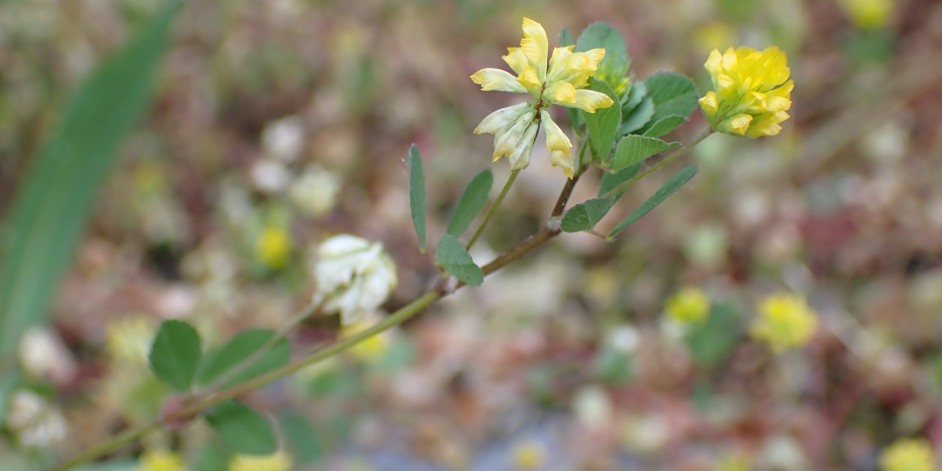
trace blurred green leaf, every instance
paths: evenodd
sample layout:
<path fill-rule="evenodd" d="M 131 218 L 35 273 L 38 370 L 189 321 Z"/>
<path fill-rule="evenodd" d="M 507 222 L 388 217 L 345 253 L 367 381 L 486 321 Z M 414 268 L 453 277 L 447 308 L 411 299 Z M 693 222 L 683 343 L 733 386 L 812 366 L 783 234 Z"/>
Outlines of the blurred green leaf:
<path fill-rule="evenodd" d="M 670 178 L 647 200 L 614 228 L 606 235 L 609 240 L 645 215 L 669 197 L 691 179 L 697 172 L 697 165 L 690 165 L 681 170 Z"/>
<path fill-rule="evenodd" d="M 231 459 L 230 454 L 222 450 L 218 444 L 200 450 L 195 462 L 194 467 L 195 471 L 228 471 Z"/>
<path fill-rule="evenodd" d="M 467 185 L 459 199 L 452 215 L 446 232 L 458 238 L 467 228 L 486 203 L 488 195 L 493 184 L 493 173 L 488 169 L 477 174 Z"/>
<path fill-rule="evenodd" d="M 269 422 L 264 416 L 241 403 L 237 401 L 227 401 L 212 408 L 205 415 L 206 421 L 227 446 L 237 453 L 248 455 L 268 455 L 277 451 L 277 441 L 276 436 Z"/>
<path fill-rule="evenodd" d="M 611 166 L 613 171 L 618 171 L 642 162 L 649 157 L 669 149 L 679 147 L 681 143 L 669 143 L 656 138 L 637 135 L 630 135 L 623 137 L 617 146 Z"/>
<path fill-rule="evenodd" d="M 686 336 L 686 341 L 695 363 L 704 368 L 713 368 L 726 360 L 739 340 L 740 332 L 740 324 L 736 309 L 732 304 L 718 304 L 711 307 L 709 317 L 702 323 L 695 326 Z"/>
<path fill-rule="evenodd" d="M 609 347 L 605 347 L 598 352 L 595 357 L 592 369 L 594 375 L 602 380 L 613 384 L 620 385 L 627 383 L 631 378 L 633 374 L 633 366 L 632 359 L 628 354 Z"/>
<path fill-rule="evenodd" d="M 687 120 L 684 116 L 674 115 L 666 116 L 656 121 L 642 133 L 643 136 L 654 137 L 660 137 L 672 131 L 687 121 Z"/>
<path fill-rule="evenodd" d="M 254 329 L 240 332 L 222 346 L 207 353 L 204 358 L 197 374 L 197 384 L 208 385 L 225 375 L 226 379 L 220 386 L 224 387 L 243 382 L 266 372 L 284 365 L 290 360 L 291 351 L 288 342 L 284 339 L 277 340 L 265 353 L 259 353 L 260 349 L 269 343 L 276 334 L 274 330 L 262 329 Z M 230 373 L 237 367 L 237 372 Z"/>
<path fill-rule="evenodd" d="M 575 45 L 575 41 L 571 33 L 567 28 L 563 28 L 560 32 L 558 37 L 559 47 L 564 47 L 572 45 Z"/>
<path fill-rule="evenodd" d="M 593 113 L 583 113 L 586 123 L 591 147 L 595 158 L 603 161 L 607 159 L 613 145 L 621 120 L 621 112 L 618 106 L 613 105 L 608 108 L 598 109 Z M 617 103 L 617 96 L 610 86 L 604 81 L 593 80 L 587 88 L 593 90 L 607 94 Z"/>
<path fill-rule="evenodd" d="M 418 238 L 420 249 L 423 253 L 426 251 L 427 244 L 426 237 L 426 211 L 424 174 L 420 152 L 416 144 L 412 144 L 409 151 L 408 160 L 407 164 L 410 184 L 409 190 L 410 200 L 410 207 L 413 224 Z"/>
<path fill-rule="evenodd" d="M 569 209 L 564 216 L 561 222 L 560 230 L 571 233 L 590 230 L 608 213 L 614 203 L 614 198 L 594 198 L 578 204 Z"/>
<path fill-rule="evenodd" d="M 589 25 L 580 35 L 576 43 L 575 51 L 586 51 L 596 48 L 605 48 L 605 56 L 599 64 L 594 76 L 605 81 L 615 90 L 624 92 L 624 87 L 627 83 L 627 73 L 630 66 L 630 62 L 625 41 L 621 33 L 607 22 L 596 22 Z M 612 97 L 618 103 L 617 96 Z"/>
<path fill-rule="evenodd" d="M 59 278 L 69 263 L 75 246 L 85 227 L 89 211 L 101 182 L 108 174 L 115 159 L 117 144 L 135 125 L 148 106 L 152 92 L 155 70 L 166 45 L 170 22 L 183 2 L 173 0 L 132 38 L 129 43 L 97 67 L 72 94 L 48 138 L 25 176 L 4 228 L 2 263 L 0 270 L 0 356 L 12 349 L 28 326 L 43 319 L 54 296 Z"/>
<path fill-rule="evenodd" d="M 323 446 L 317 433 L 300 411 L 286 411 L 278 416 L 278 422 L 288 451 L 297 464 L 308 465 L 320 461 L 324 455 Z"/>
<path fill-rule="evenodd" d="M 647 97 L 647 89 L 644 82 L 636 82 L 631 84 L 630 88 L 626 94 L 622 97 L 622 115 L 626 117 Z"/>
<path fill-rule="evenodd" d="M 441 236 L 436 251 L 436 264 L 444 269 L 450 274 L 466 284 L 474 286 L 480 286 L 483 282 L 484 275 L 482 270 L 474 263 L 472 258 L 463 245 L 451 235 L 446 233 Z"/>
<path fill-rule="evenodd" d="M 689 117 L 697 106 L 699 97 L 694 83 L 686 76 L 671 72 L 660 72 L 648 77 L 645 81 L 648 96 L 653 100 L 655 111 L 652 120 L 656 122 L 665 117 L 674 115 L 678 116 Z"/>
<path fill-rule="evenodd" d="M 600 197 L 608 193 L 608 192 L 634 177 L 640 170 L 642 166 L 641 164 L 637 164 L 619 171 L 602 173 L 598 195 Z M 619 199 L 623 191 L 614 196 L 615 200 Z"/>
<path fill-rule="evenodd" d="M 121 460 L 123 461 L 104 463 L 93 463 L 80 466 L 73 469 L 73 471 L 136 471 L 140 469 L 140 464 L 136 461 L 131 461 Z"/>
<path fill-rule="evenodd" d="M 201 351 L 199 334 L 192 326 L 185 322 L 177 320 L 167 320 L 162 322 L 153 340 L 149 356 L 150 367 L 156 377 L 169 386 L 179 391 L 188 390 L 193 382 L 194 376 L 200 362 Z"/>

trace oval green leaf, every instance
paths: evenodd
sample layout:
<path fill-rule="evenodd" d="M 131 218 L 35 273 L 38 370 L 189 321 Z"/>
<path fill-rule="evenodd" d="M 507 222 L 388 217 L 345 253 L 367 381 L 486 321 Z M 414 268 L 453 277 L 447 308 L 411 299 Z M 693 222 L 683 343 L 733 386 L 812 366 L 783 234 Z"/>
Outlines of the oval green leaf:
<path fill-rule="evenodd" d="M 588 132 L 590 144 L 593 154 L 597 160 L 604 161 L 608 158 L 621 122 L 621 110 L 617 105 L 613 105 L 608 108 L 598 109 L 593 113 L 583 112 Z M 593 80 L 588 89 L 604 93 L 617 103 L 617 96 L 610 86 L 605 81 Z"/>
<path fill-rule="evenodd" d="M 669 149 L 678 147 L 682 144 L 678 142 L 672 143 L 668 143 L 662 140 L 656 138 L 637 135 L 627 135 L 620 142 L 615 152 L 611 167 L 613 171 L 619 171 L 642 162 L 649 157 Z"/>
<path fill-rule="evenodd" d="M 444 269 L 450 274 L 466 284 L 474 286 L 480 286 L 483 282 L 484 275 L 482 270 L 474 263 L 472 258 L 463 245 L 453 236 L 447 233 L 442 235 L 436 250 L 436 264 Z"/>
<path fill-rule="evenodd" d="M 645 81 L 648 96 L 653 100 L 655 111 L 652 120 L 656 122 L 662 118 L 673 115 L 689 117 L 696 108 L 699 96 L 694 84 L 687 76 L 671 72 L 660 72 L 648 77 Z"/>
<path fill-rule="evenodd" d="M 561 222 L 561 230 L 568 233 L 590 230 L 609 212 L 614 203 L 615 198 L 594 198 L 578 204 L 574 206 L 566 212 Z"/>
<path fill-rule="evenodd" d="M 687 120 L 684 116 L 676 115 L 669 115 L 671 116 L 666 116 L 656 121 L 641 134 L 644 136 L 658 138 L 672 131 L 687 121 Z"/>
<path fill-rule="evenodd" d="M 235 453 L 249 455 L 268 455 L 277 451 L 277 440 L 274 432 L 269 422 L 264 416 L 241 403 L 237 401 L 229 401 L 220 404 L 207 412 L 204 417 L 209 425 L 227 446 L 232 449 Z"/>
<path fill-rule="evenodd" d="M 177 320 L 167 320 L 161 324 L 153 340 L 149 356 L 150 367 L 156 377 L 162 382 L 178 391 L 187 391 L 192 384 L 195 374 L 200 362 L 200 338 L 197 332 L 192 326 L 185 322 Z"/>

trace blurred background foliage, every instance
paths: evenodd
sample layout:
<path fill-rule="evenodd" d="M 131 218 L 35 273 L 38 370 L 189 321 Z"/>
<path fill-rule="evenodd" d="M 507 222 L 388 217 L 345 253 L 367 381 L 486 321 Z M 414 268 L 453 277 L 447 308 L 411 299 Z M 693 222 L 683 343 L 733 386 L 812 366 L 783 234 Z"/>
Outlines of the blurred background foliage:
<path fill-rule="evenodd" d="M 421 291 L 436 273 L 427 255 L 419 254 L 409 221 L 404 157 L 411 141 L 423 150 L 431 211 L 429 233 L 439 234 L 466 179 L 489 164 L 491 139 L 470 133 L 481 118 L 513 97 L 480 93 L 467 76 L 482 67 L 499 67 L 504 48 L 517 43 L 521 15 L 540 21 L 552 37 L 565 26 L 575 33 L 594 20 L 608 20 L 625 35 L 637 79 L 666 68 L 688 74 L 705 90 L 709 81 L 701 65 L 712 48 L 777 45 L 788 53 L 795 86 L 791 119 L 779 137 L 754 141 L 714 135 L 694 152 L 703 169 L 694 182 L 610 245 L 588 234 L 567 234 L 540 252 L 489 279 L 481 289 L 465 289 L 397 332 L 246 398 L 278 419 L 286 454 L 297 469 L 449 470 L 542 469 L 777 470 L 878 469 L 880 451 L 900 437 L 919 436 L 942 448 L 942 262 L 942 124 L 942 5 L 932 0 L 853 0 L 749 2 L 730 0 L 451 1 L 295 0 L 188 2 L 175 20 L 147 117 L 125 138 L 52 307 L 53 323 L 23 336 L 17 356 L 23 374 L 4 362 L 0 399 L 42 408 L 63 418 L 32 442 L 8 423 L 0 452 L 13 463 L 71 454 L 158 413 L 165 391 L 146 371 L 146 349 L 160 319 L 182 316 L 198 326 L 205 341 L 216 344 L 247 327 L 279 327 L 312 293 L 309 249 L 331 234 L 344 231 L 382 242 L 398 264 L 400 284 L 387 309 L 396 309 Z M 157 0 L 3 0 L 0 4 L 0 219 L 6 221 L 17 190 L 69 91 L 162 6 Z M 530 233 L 548 212 L 564 178 L 539 148 L 474 257 L 481 263 Z M 817 334 L 806 348 L 778 355 L 746 336 L 758 299 L 782 289 L 803 294 L 820 319 Z M 199 426 L 155 435 L 113 457 L 117 465 L 132 470 L 140 453 L 173 450 L 195 470 L 226 469 L 229 454 Z M 692 327 L 668 321 L 664 301 L 687 285 L 703 289 L 712 304 L 707 321 Z M 335 319 L 318 317 L 303 325 L 293 342 L 300 348 L 338 337 Z M 609 227 L 658 188 L 658 177 L 634 187 L 599 227 Z M 672 137 L 689 138 L 705 125 L 699 114 Z M 592 174 L 576 189 L 575 202 L 595 195 Z M 504 162 L 495 165 L 498 184 L 508 171 Z"/>

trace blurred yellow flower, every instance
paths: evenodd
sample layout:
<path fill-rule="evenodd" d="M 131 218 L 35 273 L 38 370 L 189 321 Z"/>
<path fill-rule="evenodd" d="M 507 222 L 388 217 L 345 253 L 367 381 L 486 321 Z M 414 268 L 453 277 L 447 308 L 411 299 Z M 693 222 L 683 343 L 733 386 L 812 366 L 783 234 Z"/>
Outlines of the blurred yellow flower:
<path fill-rule="evenodd" d="M 256 241 L 254 249 L 256 258 L 268 267 L 274 269 L 278 269 L 284 267 L 288 260 L 292 247 L 292 243 L 290 235 L 285 227 L 281 225 L 269 225 L 264 228 Z"/>
<path fill-rule="evenodd" d="M 534 470 L 542 468 L 545 464 L 547 460 L 547 452 L 543 445 L 537 442 L 531 441 L 524 441 L 514 445 L 512 452 L 512 460 L 514 468 L 518 470 Z"/>
<path fill-rule="evenodd" d="M 389 349 L 392 340 L 389 332 L 384 332 L 378 335 L 374 335 L 352 347 L 349 351 L 355 356 L 366 362 L 370 362 L 378 360 L 384 356 Z M 342 326 L 340 332 L 341 339 L 350 337 L 371 327 L 381 320 L 379 316 L 367 315 L 351 323 Z"/>
<path fill-rule="evenodd" d="M 708 52 L 717 49 L 734 41 L 735 37 L 735 31 L 727 23 L 720 21 L 713 21 L 698 28 L 694 33 L 694 37 L 698 50 Z"/>
<path fill-rule="evenodd" d="M 760 52 L 748 47 L 730 48 L 721 54 L 718 49 L 712 51 L 704 66 L 711 76 L 715 91 L 708 92 L 699 102 L 714 130 L 721 132 L 752 137 L 773 136 L 781 131 L 780 123 L 789 118 L 787 111 L 791 105 L 790 94 L 795 84 L 789 78 L 790 73 L 785 53 L 773 46 Z"/>
<path fill-rule="evenodd" d="M 854 25 L 863 29 L 878 29 L 885 26 L 893 12 L 894 6 L 894 0 L 841 0 L 839 3 Z"/>
<path fill-rule="evenodd" d="M 935 471 L 935 457 L 928 441 L 924 439 L 903 439 L 895 442 L 885 449 L 880 456 L 880 467 L 881 471 Z"/>
<path fill-rule="evenodd" d="M 495 68 L 484 68 L 471 75 L 471 79 L 485 91 L 500 91 L 528 93 L 534 100 L 497 110 L 483 119 L 474 132 L 478 134 L 495 134 L 495 149 L 492 156 L 493 161 L 507 155 L 513 169 L 522 169 L 528 167 L 530 154 L 541 125 L 546 136 L 546 144 L 551 154 L 552 164 L 561 168 L 569 178 L 573 176 L 576 163 L 571 151 L 572 144 L 545 109 L 554 104 L 580 109 L 593 114 L 598 108 L 607 108 L 615 104 L 607 94 L 584 89 L 605 55 L 605 49 L 599 48 L 583 52 L 573 52 L 574 46 L 556 47 L 547 63 L 548 41 L 544 28 L 537 22 L 524 17 L 522 27 L 524 36 L 519 47 L 510 47 L 503 59 L 517 75 Z"/>
<path fill-rule="evenodd" d="M 144 366 L 148 364 L 148 356 L 150 348 L 156 329 L 150 320 L 142 316 L 129 316 L 109 321 L 106 325 L 106 349 L 112 361 L 121 362 L 134 366 Z"/>
<path fill-rule="evenodd" d="M 139 462 L 138 471 L 180 471 L 184 470 L 184 464 L 182 459 L 177 453 L 165 450 L 148 450 L 141 455 Z"/>
<path fill-rule="evenodd" d="M 289 471 L 292 465 L 292 461 L 288 455 L 281 451 L 270 455 L 264 456 L 236 455 L 230 463 L 228 471 Z"/>
<path fill-rule="evenodd" d="M 752 327 L 751 333 L 756 339 L 766 342 L 775 352 L 781 352 L 789 348 L 803 346 L 811 339 L 817 327 L 818 322 L 815 314 L 807 304 L 803 297 L 794 294 L 780 293 L 769 296 L 761 301 L 758 307 L 759 317 Z"/>
<path fill-rule="evenodd" d="M 665 305 L 665 310 L 670 317 L 679 322 L 689 324 L 696 324 L 705 320 L 708 316 L 710 307 L 708 298 L 704 292 L 700 289 L 695 287 L 685 287 L 668 299 Z"/>

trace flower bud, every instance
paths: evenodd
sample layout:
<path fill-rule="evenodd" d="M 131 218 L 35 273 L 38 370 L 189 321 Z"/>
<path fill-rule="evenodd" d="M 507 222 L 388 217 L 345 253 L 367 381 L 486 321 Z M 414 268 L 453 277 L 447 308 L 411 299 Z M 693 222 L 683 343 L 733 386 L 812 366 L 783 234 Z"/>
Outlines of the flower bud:
<path fill-rule="evenodd" d="M 313 269 L 317 282 L 317 291 L 312 299 L 316 303 L 321 303 L 323 311 L 340 313 L 344 326 L 356 322 L 363 314 L 373 312 L 386 300 L 397 285 L 396 269 L 393 261 L 385 252 L 381 244 L 350 235 L 343 234 L 326 239 L 317 249 Z"/>

